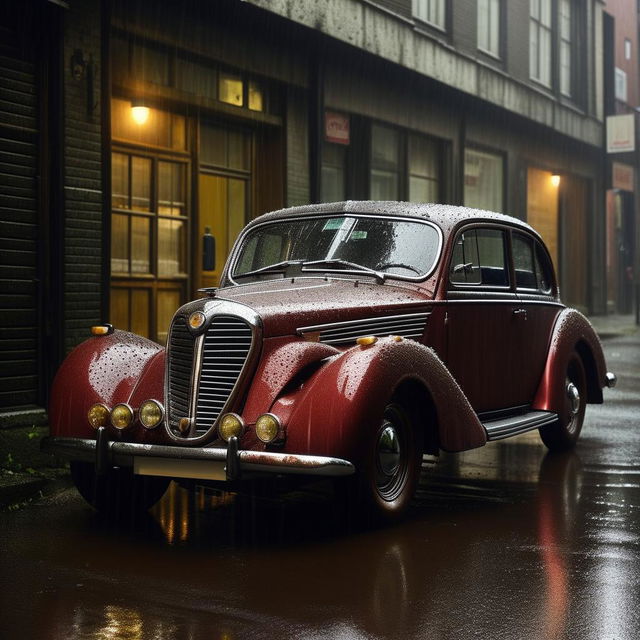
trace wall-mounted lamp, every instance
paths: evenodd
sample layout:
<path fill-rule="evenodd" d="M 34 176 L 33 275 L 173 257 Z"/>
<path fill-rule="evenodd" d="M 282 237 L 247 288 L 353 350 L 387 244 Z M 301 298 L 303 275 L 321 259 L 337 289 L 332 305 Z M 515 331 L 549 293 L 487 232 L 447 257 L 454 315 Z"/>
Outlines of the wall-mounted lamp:
<path fill-rule="evenodd" d="M 135 122 L 139 125 L 144 125 L 147 121 L 149 117 L 150 111 L 149 107 L 145 106 L 142 100 L 138 99 L 131 100 L 131 115 Z"/>
<path fill-rule="evenodd" d="M 560 179 L 561 181 L 560 175 L 556 174 L 553 174 L 551 177 L 551 183 L 553 187 L 558 187 L 560 184 Z"/>

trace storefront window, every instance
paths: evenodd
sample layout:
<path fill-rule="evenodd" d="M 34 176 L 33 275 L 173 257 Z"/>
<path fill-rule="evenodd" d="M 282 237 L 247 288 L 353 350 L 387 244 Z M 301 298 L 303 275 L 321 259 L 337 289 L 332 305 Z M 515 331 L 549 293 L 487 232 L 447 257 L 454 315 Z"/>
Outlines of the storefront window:
<path fill-rule="evenodd" d="M 238 75 L 222 72 L 219 74 L 218 95 L 220 101 L 236 106 L 243 106 L 243 83 L 242 78 Z"/>
<path fill-rule="evenodd" d="M 347 147 L 343 145 L 333 144 L 324 142 L 322 152 L 321 199 L 325 202 L 332 202 L 341 201 L 346 199 L 346 155 Z"/>
<path fill-rule="evenodd" d="M 408 200 L 412 202 L 438 202 L 440 198 L 439 190 L 440 180 L 440 159 L 439 146 L 436 142 L 422 136 L 410 135 L 408 141 L 409 192 Z"/>
<path fill-rule="evenodd" d="M 371 162 L 370 191 L 372 200 L 398 200 L 400 196 L 399 192 L 400 180 L 400 136 L 397 130 L 373 124 L 371 132 Z"/>
<path fill-rule="evenodd" d="M 504 161 L 502 156 L 470 149 L 465 149 L 464 179 L 464 202 L 465 206 L 499 212 L 503 212 L 504 208 L 503 197 Z"/>

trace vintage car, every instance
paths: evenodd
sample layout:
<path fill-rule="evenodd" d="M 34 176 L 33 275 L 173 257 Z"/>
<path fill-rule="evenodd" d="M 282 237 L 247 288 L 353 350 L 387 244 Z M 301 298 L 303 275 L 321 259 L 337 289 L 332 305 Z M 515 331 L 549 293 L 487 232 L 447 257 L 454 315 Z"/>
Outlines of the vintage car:
<path fill-rule="evenodd" d="M 233 490 L 241 482 L 282 475 L 342 477 L 358 507 L 372 514 L 393 519 L 405 510 L 417 485 L 423 454 L 464 451 L 535 429 L 551 451 L 572 448 L 580 435 L 586 404 L 603 402 L 603 387 L 615 385 L 615 375 L 607 372 L 599 340 L 585 316 L 561 303 L 550 256 L 539 235 L 526 223 L 504 215 L 447 205 L 352 201 L 291 208 L 258 216 L 240 234 L 221 276 L 221 288 L 202 290 L 204 296 L 179 308 L 171 322 L 166 347 L 107 325 L 91 328 L 94 336 L 77 347 L 62 364 L 53 384 L 50 409 L 51 434 L 43 447 L 71 458 L 72 476 L 82 496 L 101 509 L 120 503 L 148 507 L 161 496 L 170 479 L 185 479 Z"/>

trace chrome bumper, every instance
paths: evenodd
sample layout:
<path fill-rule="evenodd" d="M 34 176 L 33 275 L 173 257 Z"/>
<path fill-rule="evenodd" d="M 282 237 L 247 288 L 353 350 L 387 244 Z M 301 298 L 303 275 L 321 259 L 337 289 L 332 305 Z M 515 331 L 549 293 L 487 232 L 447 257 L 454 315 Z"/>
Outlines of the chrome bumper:
<path fill-rule="evenodd" d="M 99 428 L 96 440 L 64 437 L 45 437 L 40 445 L 42 449 L 71 459 L 94 462 L 97 475 L 102 475 L 115 466 L 132 466 L 135 472 L 144 475 L 149 475 L 230 481 L 239 479 L 244 474 L 292 474 L 334 477 L 352 475 L 355 471 L 354 465 L 346 460 L 331 457 L 245 450 L 239 450 L 237 440 L 233 437 L 226 448 L 184 447 L 109 441 L 104 430 Z"/>

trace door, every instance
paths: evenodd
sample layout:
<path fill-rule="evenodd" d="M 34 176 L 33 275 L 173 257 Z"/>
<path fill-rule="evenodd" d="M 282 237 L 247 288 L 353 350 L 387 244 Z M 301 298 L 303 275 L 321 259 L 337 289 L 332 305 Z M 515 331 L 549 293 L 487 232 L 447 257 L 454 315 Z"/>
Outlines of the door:
<path fill-rule="evenodd" d="M 518 337 L 523 319 L 518 312 L 519 308 L 518 300 L 510 285 L 506 232 L 499 228 L 474 228 L 463 230 L 456 238 L 449 270 L 449 286 L 447 306 L 447 367 L 461 387 L 476 412 L 487 412 L 513 407 L 527 402 L 518 382 L 522 362 L 517 349 Z"/>
<path fill-rule="evenodd" d="M 203 262 L 199 265 L 200 269 L 199 288 L 218 286 L 221 273 L 230 250 L 235 240 L 247 222 L 247 201 L 248 179 L 224 176 L 205 173 L 200 173 L 199 180 L 199 235 L 203 246 L 205 235 L 212 235 L 215 243 L 215 263 L 212 270 Z"/>

